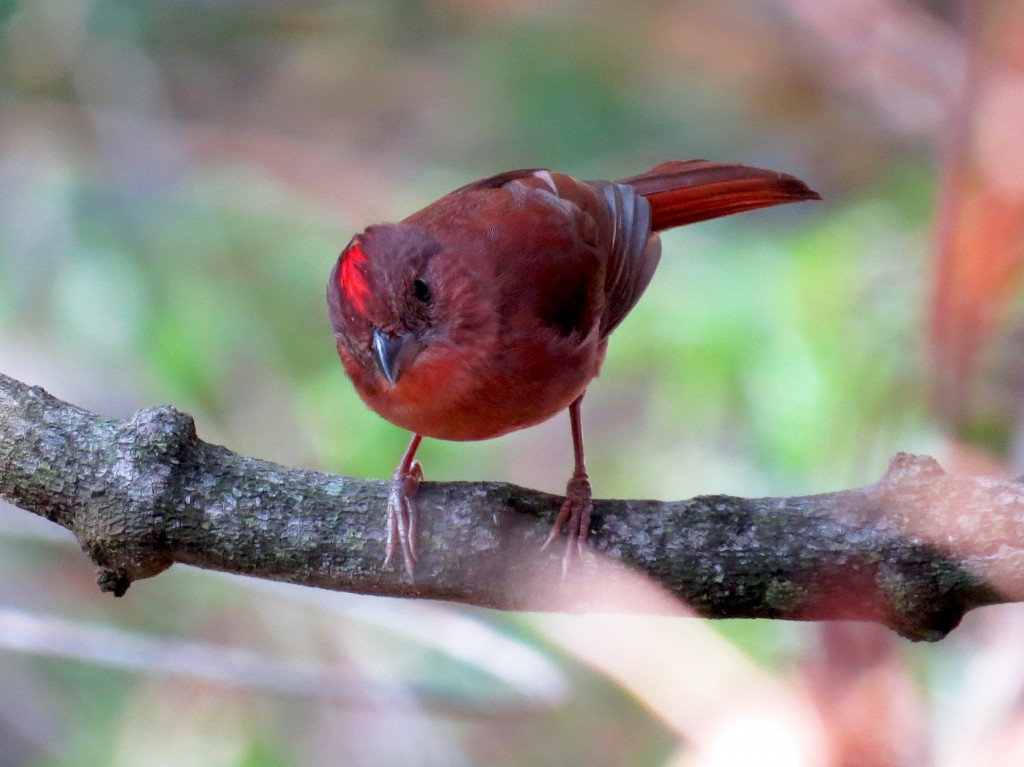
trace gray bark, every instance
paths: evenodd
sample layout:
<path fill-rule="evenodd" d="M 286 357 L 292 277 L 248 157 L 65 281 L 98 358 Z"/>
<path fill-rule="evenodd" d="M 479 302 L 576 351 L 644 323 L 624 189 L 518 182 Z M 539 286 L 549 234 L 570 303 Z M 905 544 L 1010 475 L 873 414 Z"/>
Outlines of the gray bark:
<path fill-rule="evenodd" d="M 559 497 L 501 483 L 424 483 L 420 492 L 419 564 L 415 583 L 398 567 L 383 569 L 383 521 L 388 483 L 291 469 L 198 440 L 192 417 L 167 406 L 144 410 L 124 422 L 105 419 L 0 374 L 0 497 L 71 530 L 97 567 L 100 588 L 121 596 L 133 581 L 156 575 L 175 563 L 357 593 L 439 599 L 506 610 L 649 612 L 807 620 L 852 619 L 881 622 L 911 640 L 939 640 L 955 627 L 967 610 L 992 603 L 1024 601 L 1024 488 L 1018 480 L 950 476 L 930 457 L 897 453 L 884 477 L 869 487 L 804 497 L 747 499 L 720 495 L 675 502 L 596 500 L 591 539 L 596 561 L 561 578 L 561 550 L 539 551 L 561 502 Z M 641 572 L 662 589 L 641 597 L 629 572 Z"/>

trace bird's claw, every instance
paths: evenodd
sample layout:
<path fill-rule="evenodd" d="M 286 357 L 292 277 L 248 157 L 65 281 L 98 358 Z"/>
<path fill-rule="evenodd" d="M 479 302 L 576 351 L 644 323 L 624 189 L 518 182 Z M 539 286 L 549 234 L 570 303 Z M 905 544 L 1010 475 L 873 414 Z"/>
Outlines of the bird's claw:
<path fill-rule="evenodd" d="M 388 496 L 386 520 L 386 555 L 384 561 L 385 566 L 389 565 L 397 549 L 401 548 L 405 569 L 410 577 L 414 577 L 417 559 L 416 544 L 418 529 L 418 512 L 416 502 L 416 496 L 423 477 L 422 467 L 419 461 L 413 461 L 407 470 L 397 469 L 392 478 Z"/>
<path fill-rule="evenodd" d="M 562 560 L 562 572 L 564 580 L 575 561 L 586 561 L 588 553 L 587 541 L 593 508 L 591 486 L 586 471 L 576 470 L 567 486 L 566 495 L 558 515 L 546 540 L 541 548 L 542 552 L 565 531 L 566 538 L 565 549 Z"/>

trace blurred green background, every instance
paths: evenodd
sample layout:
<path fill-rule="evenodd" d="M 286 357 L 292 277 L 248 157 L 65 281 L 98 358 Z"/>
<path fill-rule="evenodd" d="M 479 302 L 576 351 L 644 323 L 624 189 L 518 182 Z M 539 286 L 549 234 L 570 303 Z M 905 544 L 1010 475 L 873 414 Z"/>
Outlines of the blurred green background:
<path fill-rule="evenodd" d="M 408 436 L 363 408 L 336 357 L 322 294 L 333 261 L 352 233 L 373 222 L 401 218 L 458 185 L 507 168 L 546 166 L 588 179 L 629 176 L 666 159 L 696 157 L 761 165 L 796 174 L 824 195 L 826 202 L 758 212 L 668 233 L 661 267 L 645 297 L 613 337 L 604 371 L 584 403 L 588 463 L 597 496 L 676 498 L 702 493 L 778 495 L 826 491 L 873 482 L 897 449 L 944 455 L 943 429 L 928 409 L 927 324 L 941 151 L 968 57 L 955 3 L 872 0 L 673 2 L 495 0 L 298 2 L 223 0 L 0 0 L 0 371 L 112 418 L 165 402 L 194 414 L 202 438 L 284 464 L 360 476 L 389 477 Z M 178 568 L 114 600 L 95 589 L 89 564 L 67 536 L 8 507 L 0 519 L 0 765 L 451 765 L 926 764 L 954 764 L 1019 725 L 1022 669 L 998 653 L 1024 633 L 1024 615 L 1013 607 L 982 611 L 939 647 L 912 647 L 872 627 L 521 616 L 280 588 Z M 561 493 L 572 467 L 567 417 L 480 445 L 426 441 L 419 454 L 430 480 L 499 479 Z M 878 744 L 855 727 L 873 704 Z"/>

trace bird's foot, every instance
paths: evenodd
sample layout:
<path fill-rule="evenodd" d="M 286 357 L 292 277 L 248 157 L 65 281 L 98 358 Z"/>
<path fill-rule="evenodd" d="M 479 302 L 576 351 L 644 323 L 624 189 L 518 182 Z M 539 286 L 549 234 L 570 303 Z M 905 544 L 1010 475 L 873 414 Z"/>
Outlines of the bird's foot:
<path fill-rule="evenodd" d="M 416 502 L 416 497 L 423 475 L 421 464 L 413 460 L 406 470 L 399 466 L 392 478 L 388 496 L 386 520 L 386 555 L 384 561 L 385 566 L 389 565 L 397 549 L 401 549 L 406 572 L 414 578 L 417 558 L 416 545 L 418 526 L 418 512 Z"/>
<path fill-rule="evenodd" d="M 542 547 L 542 552 L 565 531 L 566 538 L 565 550 L 562 561 L 563 579 L 567 574 L 575 561 L 584 561 L 588 552 L 587 541 L 593 508 L 591 487 L 586 470 L 577 469 L 567 484 L 566 497 L 549 535 Z"/>

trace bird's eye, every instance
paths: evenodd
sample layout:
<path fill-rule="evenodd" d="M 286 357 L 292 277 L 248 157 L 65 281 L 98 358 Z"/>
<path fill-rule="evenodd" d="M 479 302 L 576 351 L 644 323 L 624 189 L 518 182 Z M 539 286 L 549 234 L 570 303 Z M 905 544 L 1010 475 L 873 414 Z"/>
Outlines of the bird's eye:
<path fill-rule="evenodd" d="M 429 304 L 431 300 L 431 291 L 427 282 L 420 278 L 416 278 L 412 284 L 412 294 L 416 300 L 424 304 Z"/>

